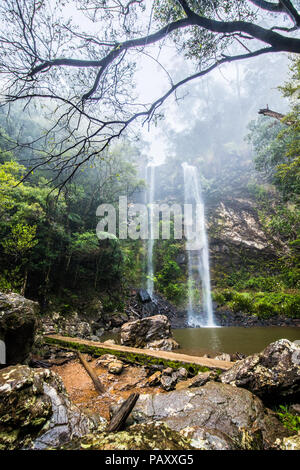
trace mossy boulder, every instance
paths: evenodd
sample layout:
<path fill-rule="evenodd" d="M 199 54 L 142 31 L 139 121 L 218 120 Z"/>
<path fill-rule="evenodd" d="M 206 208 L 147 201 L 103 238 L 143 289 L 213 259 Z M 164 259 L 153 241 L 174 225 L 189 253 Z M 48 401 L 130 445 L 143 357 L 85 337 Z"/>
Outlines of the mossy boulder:
<path fill-rule="evenodd" d="M 113 433 L 96 433 L 90 434 L 79 439 L 75 439 L 69 443 L 60 448 L 64 450 L 186 450 L 193 449 L 190 439 L 171 429 L 165 423 L 155 422 L 144 424 L 139 424 L 131 426 L 124 431 Z"/>
<path fill-rule="evenodd" d="M 0 450 L 29 449 L 43 449 L 52 445 L 56 446 L 70 440 L 74 437 L 86 434 L 97 427 L 97 423 L 83 413 L 74 405 L 70 401 L 62 381 L 58 375 L 47 369 L 32 369 L 24 364 L 5 368 L 0 371 Z M 105 421 L 99 418 L 99 422 Z"/>
<path fill-rule="evenodd" d="M 300 345 L 292 342 L 286 339 L 282 339 L 268 345 L 261 353 L 250 356 L 238 362 L 230 369 L 224 372 L 220 376 L 221 383 L 234 385 L 238 387 L 242 387 L 251 391 L 267 402 L 278 402 L 282 403 L 285 399 L 292 399 L 296 401 L 300 395 Z"/>
<path fill-rule="evenodd" d="M 0 339 L 5 342 L 6 350 L 6 364 L 9 365 L 20 363 L 26 363 L 29 359 L 31 350 L 34 343 L 39 311 L 39 304 L 28 299 L 16 293 L 0 293 Z"/>

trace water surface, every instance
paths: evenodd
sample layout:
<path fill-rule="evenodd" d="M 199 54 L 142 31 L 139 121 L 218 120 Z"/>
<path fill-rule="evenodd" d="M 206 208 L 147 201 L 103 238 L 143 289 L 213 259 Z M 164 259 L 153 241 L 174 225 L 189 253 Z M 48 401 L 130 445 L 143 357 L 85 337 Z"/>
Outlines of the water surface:
<path fill-rule="evenodd" d="M 300 340 L 300 328 L 294 327 L 253 327 L 249 328 L 239 327 L 224 327 L 220 328 L 189 328 L 173 330 L 173 337 L 181 346 L 177 353 L 183 353 L 200 356 L 204 354 L 221 353 L 219 352 L 231 353 L 240 352 L 246 354 L 251 354 L 261 351 L 270 343 L 282 338 L 290 339 L 291 341 Z"/>

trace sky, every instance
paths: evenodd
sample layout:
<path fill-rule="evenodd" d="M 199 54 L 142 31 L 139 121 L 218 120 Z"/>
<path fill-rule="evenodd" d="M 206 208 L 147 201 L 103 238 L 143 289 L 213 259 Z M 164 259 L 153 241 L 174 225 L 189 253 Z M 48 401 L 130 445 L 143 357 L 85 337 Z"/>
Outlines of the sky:
<path fill-rule="evenodd" d="M 145 48 L 145 52 L 152 55 L 153 59 L 145 55 L 139 58 L 135 77 L 137 98 L 139 102 L 151 103 L 169 89 L 170 82 L 166 72 L 154 60 L 160 61 L 173 75 L 187 76 L 189 71 L 195 70 L 189 62 L 178 54 L 173 44 L 168 40 L 164 40 L 162 48 L 159 44 Z M 167 126 L 179 133 L 185 130 L 188 123 L 183 122 L 180 110 L 184 103 L 184 98 L 176 102 L 175 97 L 171 95 L 162 108 L 165 120 L 159 121 L 157 125 L 153 122 L 144 125 L 141 130 L 141 137 L 149 145 L 145 146 L 145 157 L 156 163 L 162 163 L 167 156 L 168 143 L 165 137 L 165 130 Z M 241 78 L 245 70 L 252 60 L 255 67 L 255 59 L 251 59 L 246 62 L 242 62 L 223 65 L 203 79 L 197 80 L 208 80 L 208 83 L 218 83 L 223 87 L 226 94 L 227 86 L 231 86 L 237 75 L 237 68 Z M 196 82 L 187 85 L 178 91 L 178 97 L 183 98 L 187 95 L 194 98 L 189 100 L 191 107 L 191 120 L 201 117 L 201 97 L 199 97 L 199 89 Z M 91 33 L 99 30 L 99 24 L 91 22 L 74 8 L 74 1 L 70 0 L 65 8 L 66 16 L 72 16 L 74 21 L 78 23 L 80 27 Z M 278 77 L 278 86 L 287 77 L 288 67 L 288 61 L 283 56 L 281 73 Z M 272 89 L 266 99 L 273 100 L 273 95 L 278 95 L 279 91 Z M 271 66 L 271 59 L 265 55 L 265 67 Z M 148 0 L 146 12 L 149 14 L 153 2 Z M 257 103 L 256 107 L 266 105 L 267 103 Z M 283 21 L 287 20 L 282 16 Z"/>

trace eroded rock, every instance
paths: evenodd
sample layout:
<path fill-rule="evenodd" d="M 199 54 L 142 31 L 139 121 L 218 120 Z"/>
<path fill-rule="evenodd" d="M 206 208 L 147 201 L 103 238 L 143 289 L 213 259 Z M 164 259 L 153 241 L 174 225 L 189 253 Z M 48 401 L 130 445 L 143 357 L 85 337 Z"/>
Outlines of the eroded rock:
<path fill-rule="evenodd" d="M 145 347 L 155 349 L 165 349 L 169 350 L 178 347 L 178 345 L 171 337 L 171 328 L 170 323 L 167 317 L 163 315 L 157 315 L 145 318 L 125 323 L 121 328 L 121 345 L 136 347 L 140 348 Z"/>
<path fill-rule="evenodd" d="M 61 378 L 56 374 L 48 369 L 32 369 L 24 365 L 17 365 L 0 370 L 0 449 L 4 450 L 21 449 L 44 449 L 50 446 L 56 446 L 66 442 L 74 437 L 86 434 L 97 427 L 97 423 L 79 410 L 69 399 Z M 100 419 L 104 426 L 106 420 Z"/>
<path fill-rule="evenodd" d="M 139 423 L 156 420 L 165 422 L 173 430 L 182 431 L 186 428 L 200 427 L 206 430 L 218 430 L 228 437 L 235 449 L 266 449 L 273 448 L 275 439 L 281 437 L 285 437 L 290 434 L 279 421 L 274 413 L 264 407 L 260 399 L 247 390 L 216 382 L 210 381 L 202 387 L 170 392 L 165 394 L 154 395 L 146 394 L 140 396 L 132 412 L 132 419 Z M 192 440 L 193 435 L 189 435 Z"/>
<path fill-rule="evenodd" d="M 124 431 L 113 433 L 102 433 L 90 434 L 79 439 L 74 440 L 61 448 L 64 450 L 150 450 L 186 450 L 193 449 L 189 439 L 177 432 L 171 429 L 165 423 L 153 422 L 145 424 L 139 424 L 131 426 Z"/>
<path fill-rule="evenodd" d="M 222 373 L 220 377 L 221 382 L 248 389 L 263 399 L 272 402 L 282 401 L 283 398 L 295 399 L 299 398 L 300 390 L 300 346 L 286 339 L 282 339 L 268 345 L 260 354 L 252 355 L 236 363 L 232 368 L 227 371 Z"/>

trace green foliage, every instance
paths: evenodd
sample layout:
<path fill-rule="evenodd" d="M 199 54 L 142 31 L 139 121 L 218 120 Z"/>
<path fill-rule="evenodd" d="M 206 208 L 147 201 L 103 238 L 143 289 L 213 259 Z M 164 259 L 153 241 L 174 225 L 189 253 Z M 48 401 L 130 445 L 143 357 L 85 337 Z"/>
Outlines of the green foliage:
<path fill-rule="evenodd" d="M 239 292 L 232 290 L 232 291 L 228 290 L 215 291 L 213 297 L 219 306 L 225 306 L 234 311 L 235 312 L 242 312 L 249 313 L 264 318 L 276 315 L 282 315 L 294 318 L 300 318 L 300 293 L 268 292 Z"/>
<path fill-rule="evenodd" d="M 299 111 L 300 107 L 299 103 L 300 79 L 300 60 L 298 57 L 292 60 L 290 80 L 280 88 L 284 96 L 290 99 L 291 107 L 290 111 L 280 123 L 269 117 L 261 117 L 255 122 L 250 123 L 249 128 L 250 132 L 247 139 L 252 143 L 255 154 L 254 162 L 257 170 L 262 173 L 272 182 L 277 186 L 286 200 L 299 200 L 300 188 L 300 124 Z"/>
<path fill-rule="evenodd" d="M 300 431 L 300 416 L 293 414 L 289 412 L 289 407 L 284 405 L 280 405 L 277 414 L 279 418 L 285 427 L 291 431 L 296 434 Z"/>

